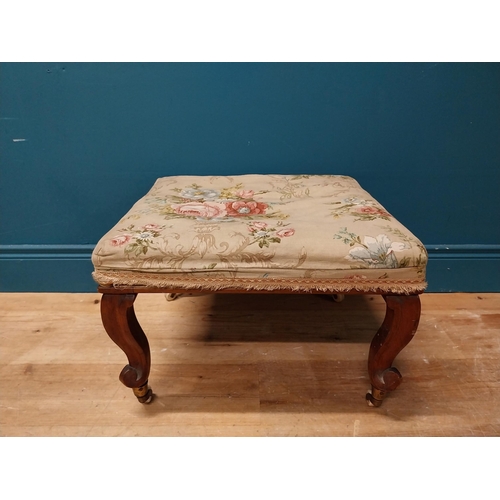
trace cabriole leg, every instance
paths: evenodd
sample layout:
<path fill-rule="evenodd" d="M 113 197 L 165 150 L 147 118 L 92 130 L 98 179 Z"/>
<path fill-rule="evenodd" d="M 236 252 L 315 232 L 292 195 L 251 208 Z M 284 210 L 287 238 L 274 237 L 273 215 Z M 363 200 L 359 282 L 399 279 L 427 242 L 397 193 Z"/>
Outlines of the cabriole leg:
<path fill-rule="evenodd" d="M 128 363 L 120 373 L 119 380 L 127 387 L 132 388 L 140 403 L 149 403 L 152 399 L 153 394 L 148 385 L 148 380 L 151 361 L 148 341 L 136 317 L 133 305 L 137 295 L 132 293 L 124 294 L 108 294 L 104 293 L 101 302 L 101 314 L 103 325 L 110 338 L 123 350 L 127 357 Z"/>
<path fill-rule="evenodd" d="M 392 364 L 395 358 L 412 339 L 417 329 L 420 317 L 421 308 L 419 295 L 385 295 L 384 299 L 386 303 L 386 315 L 382 325 L 371 342 L 368 364 L 368 369 L 373 391 L 365 396 L 370 406 L 380 406 L 387 393 L 396 389 L 401 382 L 402 377 L 400 373 Z"/>

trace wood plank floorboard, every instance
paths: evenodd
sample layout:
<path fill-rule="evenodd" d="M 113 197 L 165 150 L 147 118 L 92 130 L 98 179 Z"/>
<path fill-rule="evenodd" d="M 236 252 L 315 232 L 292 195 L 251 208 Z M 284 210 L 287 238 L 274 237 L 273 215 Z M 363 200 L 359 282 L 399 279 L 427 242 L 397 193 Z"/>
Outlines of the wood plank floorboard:
<path fill-rule="evenodd" d="M 101 324 L 98 294 L 3 293 L 0 304 L 0 436 L 500 436 L 500 294 L 423 294 L 421 323 L 414 339 L 396 359 L 395 365 L 403 374 L 403 384 L 388 396 L 381 408 L 368 408 L 364 396 L 370 386 L 366 367 L 369 343 L 384 318 L 385 304 L 380 296 L 347 296 L 343 302 L 335 303 L 328 296 L 270 295 L 215 295 L 185 296 L 168 303 L 162 294 L 140 295 L 135 303 L 137 316 L 151 344 L 152 360 L 150 383 L 156 396 L 151 405 L 140 405 L 130 391 L 117 380 L 126 359 L 122 351 L 108 338 Z"/>

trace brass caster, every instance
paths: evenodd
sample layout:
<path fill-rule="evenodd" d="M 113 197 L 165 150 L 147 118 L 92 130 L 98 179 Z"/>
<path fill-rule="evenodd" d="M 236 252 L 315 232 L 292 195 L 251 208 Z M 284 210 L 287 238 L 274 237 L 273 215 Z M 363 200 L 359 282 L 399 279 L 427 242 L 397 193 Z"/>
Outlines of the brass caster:
<path fill-rule="evenodd" d="M 373 407 L 380 407 L 386 394 L 386 392 L 375 388 L 372 388 L 372 390 L 367 392 L 366 397 L 366 399 L 368 406 Z"/>
<path fill-rule="evenodd" d="M 138 388 L 133 388 L 134 395 L 135 395 L 140 403 L 145 404 L 149 404 L 153 399 L 153 393 L 151 389 L 148 385 L 148 383 L 147 383 L 142 386 Z"/>
<path fill-rule="evenodd" d="M 333 293 L 332 298 L 335 302 L 342 302 L 344 300 L 345 296 L 344 294 L 334 294 Z"/>
<path fill-rule="evenodd" d="M 165 294 L 166 301 L 171 301 L 175 300 L 181 296 L 183 294 L 177 293 L 169 293 Z"/>

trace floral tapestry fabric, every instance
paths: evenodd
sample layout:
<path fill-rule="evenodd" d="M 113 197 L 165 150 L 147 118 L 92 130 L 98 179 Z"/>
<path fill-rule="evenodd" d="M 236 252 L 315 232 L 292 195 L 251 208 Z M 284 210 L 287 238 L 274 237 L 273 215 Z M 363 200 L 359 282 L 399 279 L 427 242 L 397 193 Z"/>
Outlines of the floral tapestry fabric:
<path fill-rule="evenodd" d="M 376 282 L 413 283 L 419 289 L 425 286 L 426 251 L 421 242 L 350 177 L 333 175 L 269 175 L 250 174 L 230 177 L 178 176 L 159 178 L 151 189 L 98 243 L 93 253 L 94 277 L 99 284 L 118 283 L 128 277 L 127 284 L 153 283 L 155 279 L 164 285 L 179 278 L 233 280 L 250 279 L 270 282 L 291 279 L 307 282 L 335 280 L 349 289 L 349 283 Z"/>

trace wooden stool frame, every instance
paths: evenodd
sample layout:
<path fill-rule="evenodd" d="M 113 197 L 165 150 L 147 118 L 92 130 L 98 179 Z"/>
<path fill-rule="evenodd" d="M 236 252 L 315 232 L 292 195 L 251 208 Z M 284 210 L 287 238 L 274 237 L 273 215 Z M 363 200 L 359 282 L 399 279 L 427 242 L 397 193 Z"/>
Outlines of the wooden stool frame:
<path fill-rule="evenodd" d="M 134 302 L 139 293 L 185 294 L 190 293 L 231 293 L 328 294 L 320 291 L 301 292 L 283 289 L 272 291 L 253 290 L 245 291 L 227 288 L 215 292 L 210 290 L 201 290 L 134 287 L 111 287 L 99 286 L 98 291 L 102 293 L 101 312 L 103 325 L 108 335 L 123 351 L 129 362 L 121 371 L 119 378 L 124 385 L 132 389 L 139 402 L 148 404 L 153 398 L 153 393 L 148 384 L 151 362 L 149 343 L 135 315 Z M 382 324 L 371 342 L 368 359 L 368 369 L 371 385 L 371 392 L 367 392 L 366 399 L 370 406 L 379 407 L 386 395 L 397 388 L 401 382 L 403 376 L 392 364 L 397 356 L 412 339 L 416 332 L 419 322 L 421 309 L 419 293 L 409 294 L 391 294 L 386 291 L 362 292 L 350 291 L 352 292 L 338 292 L 347 295 L 359 294 L 370 295 L 382 295 L 386 303 L 386 313 Z M 330 291 L 328 295 L 335 294 Z"/>

